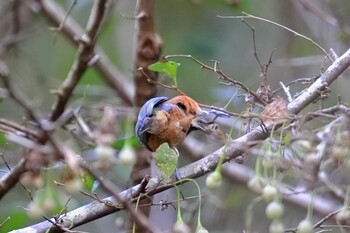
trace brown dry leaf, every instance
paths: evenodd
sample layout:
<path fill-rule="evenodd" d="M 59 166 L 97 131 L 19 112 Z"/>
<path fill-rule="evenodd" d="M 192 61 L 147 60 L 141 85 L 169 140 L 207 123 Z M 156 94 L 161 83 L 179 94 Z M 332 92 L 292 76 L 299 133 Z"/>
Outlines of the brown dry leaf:
<path fill-rule="evenodd" d="M 253 109 L 256 103 L 255 104 L 255 100 L 254 96 L 248 93 L 246 94 L 245 95 L 245 100 L 247 107 L 247 112 L 252 112 Z"/>
<path fill-rule="evenodd" d="M 257 90 L 256 94 L 257 94 L 259 98 L 266 102 L 269 102 L 270 101 L 272 97 L 271 95 L 271 91 L 270 86 L 266 84 L 263 82 L 259 87 Z"/>
<path fill-rule="evenodd" d="M 261 114 L 261 118 L 264 124 L 266 125 L 275 124 L 279 124 L 285 122 L 288 118 L 287 102 L 281 98 L 279 97 L 269 104 L 265 106 L 265 109 L 263 110 Z"/>
<path fill-rule="evenodd" d="M 226 134 L 221 130 L 219 125 L 215 123 L 211 123 L 213 124 L 204 125 L 203 128 L 205 129 L 206 133 L 210 135 L 215 139 L 219 141 L 224 140 L 228 139 L 227 138 Z"/>

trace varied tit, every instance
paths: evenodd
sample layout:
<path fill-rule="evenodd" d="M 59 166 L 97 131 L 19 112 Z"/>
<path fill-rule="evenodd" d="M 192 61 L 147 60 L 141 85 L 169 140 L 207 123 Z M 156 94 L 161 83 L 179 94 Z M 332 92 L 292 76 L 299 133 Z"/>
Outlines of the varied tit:
<path fill-rule="evenodd" d="M 215 119 L 220 116 L 229 117 L 227 113 L 215 110 L 205 111 L 201 109 L 196 101 L 185 95 L 182 95 L 171 98 L 165 97 L 159 97 L 153 98 L 147 101 L 140 110 L 135 129 L 135 133 L 139 141 L 148 149 L 153 152 L 162 144 L 166 142 L 171 148 L 176 149 L 175 147 L 184 141 L 185 137 L 193 130 L 198 129 L 209 134 L 206 126 L 210 124 L 214 123 Z"/>

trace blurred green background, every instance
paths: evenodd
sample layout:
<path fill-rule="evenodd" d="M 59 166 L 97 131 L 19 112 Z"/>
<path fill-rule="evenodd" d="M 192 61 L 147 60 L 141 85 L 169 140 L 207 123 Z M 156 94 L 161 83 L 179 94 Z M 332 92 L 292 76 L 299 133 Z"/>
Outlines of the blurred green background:
<path fill-rule="evenodd" d="M 260 68 L 254 56 L 252 31 L 239 19 L 222 19 L 217 15 L 228 16 L 242 15 L 242 11 L 277 22 L 313 39 L 327 51 L 331 48 L 340 56 L 348 47 L 350 40 L 349 21 L 350 1 L 346 0 L 325 1 L 320 0 L 306 1 L 321 11 L 309 10 L 301 0 L 230 0 L 157 0 L 156 5 L 156 25 L 164 44 L 162 54 L 188 54 L 207 64 L 213 64 L 211 60 L 219 60 L 221 69 L 231 78 L 242 82 L 254 91 L 260 84 Z M 22 27 L 26 29 L 24 36 L 5 56 L 4 60 L 9 66 L 13 83 L 30 101 L 33 107 L 44 116 L 48 114 L 55 97 L 49 92 L 57 88 L 67 75 L 75 56 L 76 48 L 60 33 L 55 31 L 42 14 L 35 1 L 21 1 Z M 269 23 L 248 19 L 246 21 L 255 28 L 257 52 L 262 63 L 267 63 L 272 51 L 276 49 L 268 73 L 268 79 L 271 89 L 279 88 L 279 81 L 286 83 L 299 78 L 310 78 L 321 72 L 326 57 L 313 44 Z M 113 63 L 128 79 L 132 84 L 135 23 L 130 17 L 134 14 L 136 1 L 126 0 L 112 1 L 111 8 L 101 29 L 97 42 Z M 201 69 L 199 65 L 189 59 L 177 58 L 173 61 L 181 63 L 178 73 L 178 81 L 180 89 L 200 103 L 222 107 L 229 101 L 232 96 L 237 95 L 228 107 L 230 111 L 239 113 L 246 110 L 244 98 L 236 88 L 220 84 L 215 73 Z M 203 207 L 203 224 L 211 232 L 242 232 L 244 228 L 245 210 L 255 195 L 251 193 L 243 186 L 225 182 L 222 189 L 208 195 Z M 71 100 L 70 105 L 79 105 L 82 99 L 87 102 L 118 102 L 118 94 L 106 86 L 98 72 L 91 68 L 84 75 Z M 33 223 L 28 218 L 24 209 L 28 203 L 28 196 L 18 184 L 0 203 L 0 223 L 9 216 L 19 221 L 4 226 L 0 232 L 6 232 L 12 227 L 18 228 Z M 325 106 L 335 104 L 338 94 L 348 103 L 350 95 L 348 89 L 350 85 L 349 73 L 345 73 L 332 87 L 331 97 L 324 102 Z M 77 228 L 91 232 L 115 232 L 114 220 L 123 213 L 118 213 Z M 23 112 L 12 100 L 5 98 L 0 105 L 0 117 L 13 120 L 21 123 L 23 119 Z M 72 17 L 84 27 L 86 23 L 93 0 L 78 0 L 71 13 Z M 0 41 L 8 34 L 11 15 L 7 1 L 1 1 L 0 6 Z M 257 232 L 267 232 L 269 223 L 264 214 L 263 206 L 258 205 L 254 214 L 253 230 Z M 287 213 L 283 220 L 286 227 L 294 227 L 305 215 L 305 211 L 286 205 Z M 80 195 L 73 198 L 68 209 L 73 209 L 84 203 L 88 203 L 92 199 Z M 186 184 L 185 195 L 196 195 L 195 189 Z M 176 95 L 173 91 L 159 88 L 159 95 Z M 67 10 L 72 1 L 55 1 Z M 291 87 L 291 95 L 300 91 L 303 86 L 297 85 Z M 57 192 L 62 204 L 68 198 L 64 192 Z M 160 75 L 160 82 L 172 83 L 166 76 Z M 17 151 L 21 150 L 10 144 L 9 149 Z M 309 109 L 316 109 L 319 105 L 314 105 Z M 125 187 L 128 182 L 124 173 Z M 279 92 L 279 96 L 285 97 L 284 93 Z M 198 182 L 203 183 L 203 177 Z"/>

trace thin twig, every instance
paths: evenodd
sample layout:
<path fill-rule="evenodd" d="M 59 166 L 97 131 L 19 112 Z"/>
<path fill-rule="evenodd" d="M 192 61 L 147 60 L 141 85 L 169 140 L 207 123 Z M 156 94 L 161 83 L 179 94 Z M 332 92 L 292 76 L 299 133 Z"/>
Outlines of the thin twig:
<path fill-rule="evenodd" d="M 241 19 L 243 18 L 260 20 L 261 21 L 266 22 L 284 29 L 288 31 L 293 33 L 296 36 L 298 36 L 310 42 L 323 52 L 330 61 L 333 62 L 333 60 L 328 54 L 324 48 L 320 46 L 320 45 L 310 38 L 291 29 L 285 26 L 273 21 L 263 18 L 256 16 L 243 12 L 242 11 L 243 16 L 218 16 L 219 18 L 228 19 L 230 18 L 235 19 Z"/>
<path fill-rule="evenodd" d="M 144 70 L 141 66 L 140 68 L 139 66 L 138 71 L 142 72 L 145 77 L 147 78 L 147 82 L 158 85 L 165 88 L 176 91 L 177 92 L 181 95 L 186 95 L 185 93 L 176 86 L 174 85 L 167 85 L 159 82 L 155 80 L 150 77 L 149 76 Z"/>
<path fill-rule="evenodd" d="M 41 135 L 38 132 L 16 123 L 6 119 L 0 118 L 0 132 L 3 128 L 5 133 L 14 133 L 14 134 L 30 138 L 30 139 L 34 139 L 38 140 L 39 139 Z"/>
<path fill-rule="evenodd" d="M 77 171 L 77 162 L 78 158 L 74 152 L 60 142 L 51 134 L 53 129 L 50 126 L 47 130 L 47 124 L 42 121 L 38 114 L 30 105 L 27 101 L 27 98 L 23 97 L 13 86 L 10 80 L 9 72 L 7 67 L 4 63 L 0 63 L 0 78 L 3 82 L 9 93 L 12 99 L 25 110 L 27 114 L 33 121 L 37 123 L 41 137 L 35 142 L 32 144 L 44 145 L 48 141 L 50 142 L 53 148 L 54 154 L 57 160 L 64 160 L 67 164 L 73 171 Z M 0 182 L 0 188 L 4 188 L 0 192 L 0 198 L 14 186 L 18 182 L 20 178 L 28 169 L 26 165 L 26 158 L 23 158 L 8 174 L 8 176 L 4 176 Z M 11 186 L 4 184 L 9 183 Z"/>
<path fill-rule="evenodd" d="M 11 219 L 12 218 L 8 217 L 0 224 L 0 230 L 2 228 L 7 221 Z"/>
<path fill-rule="evenodd" d="M 301 120 L 302 118 L 304 123 L 311 120 L 317 117 L 326 117 L 333 116 L 334 118 L 334 114 L 337 112 L 341 112 L 345 114 L 349 114 L 350 112 L 350 108 L 345 105 L 339 104 L 340 105 L 330 106 L 332 107 L 322 109 L 315 112 L 311 112 L 307 113 L 306 114 L 301 116 Z"/>
<path fill-rule="evenodd" d="M 10 190 L 19 182 L 20 178 L 27 170 L 26 163 L 26 159 L 24 158 L 18 162 L 16 166 L 12 167 L 10 172 L 1 177 L 0 182 L 0 200 L 3 198 L 6 193 Z"/>
<path fill-rule="evenodd" d="M 316 76 L 312 78 L 302 78 L 296 79 L 291 81 L 286 84 L 284 84 L 286 88 L 287 87 L 288 87 L 292 85 L 292 84 L 299 83 L 303 84 L 308 85 L 312 83 L 320 77 L 318 76 Z M 271 92 L 273 96 L 274 94 L 275 96 L 275 94 L 283 89 L 284 88 L 280 87 L 276 89 Z"/>
<path fill-rule="evenodd" d="M 287 87 L 282 83 L 284 82 L 280 82 L 280 84 L 284 91 L 287 97 L 289 102 L 292 102 L 293 99 L 290 93 L 289 87 Z"/>
<path fill-rule="evenodd" d="M 66 23 L 69 16 L 77 2 L 77 0 L 73 0 L 65 15 L 63 19 L 57 28 L 54 28 L 55 31 L 60 32 L 64 27 L 64 26 Z"/>
<path fill-rule="evenodd" d="M 168 89 L 173 90 L 177 92 L 181 95 L 186 95 L 186 93 L 181 90 L 181 89 L 174 85 L 167 85 L 154 80 L 150 78 L 147 78 L 147 81 L 151 83 L 155 84 Z M 215 106 L 198 103 L 200 106 L 205 108 L 212 109 L 216 110 L 221 111 L 228 114 L 232 116 L 241 116 L 241 114 L 231 112 L 219 107 L 215 107 Z M 147 75 L 148 74 L 144 72 L 142 68 L 139 68 L 138 70 L 144 73 L 145 76 L 148 77 Z M 249 116 L 247 116 L 242 116 L 242 118 L 245 118 Z"/>
<path fill-rule="evenodd" d="M 94 177 L 95 179 L 99 181 L 102 187 L 111 194 L 118 200 L 118 202 L 122 204 L 124 208 L 125 208 L 130 212 L 136 223 L 140 225 L 144 228 L 151 232 L 156 232 L 154 233 L 160 232 L 157 228 L 151 225 L 144 214 L 141 212 L 136 212 L 136 210 L 130 205 L 128 200 L 119 195 L 120 192 L 114 184 L 108 180 L 104 179 L 103 179 L 94 171 L 88 166 L 84 163 L 83 164 L 82 162 L 81 167 Z"/>
<path fill-rule="evenodd" d="M 288 109 L 291 114 L 296 114 L 303 109 L 309 104 L 317 99 L 320 95 L 322 91 L 326 88 L 334 81 L 338 78 L 340 74 L 344 72 L 350 65 L 350 48 L 341 56 L 329 66 L 325 72 L 321 74 L 321 76 L 310 86 L 305 90 L 296 98 L 292 102 L 288 104 Z"/>
<path fill-rule="evenodd" d="M 206 174 L 216 168 L 220 157 L 224 152 L 225 156 L 225 161 L 229 161 L 241 155 L 246 150 L 242 150 L 242 144 L 247 146 L 248 148 L 254 145 L 253 143 L 247 145 L 247 142 L 257 142 L 265 139 L 271 135 L 267 132 L 262 130 L 258 127 L 245 135 L 233 140 L 228 143 L 226 148 L 223 147 L 201 159 L 195 162 L 178 169 L 180 177 L 191 178 L 197 178 Z M 313 101 L 318 98 L 325 85 L 330 85 L 350 64 L 350 49 L 337 59 L 320 77 L 320 78 L 304 91 L 300 96 L 289 103 L 288 108 L 291 114 L 296 114 Z M 174 176 L 169 185 L 160 186 L 146 194 L 150 196 L 152 195 L 173 187 L 172 182 L 177 182 Z M 132 192 L 130 189 L 119 195 L 125 195 Z M 115 209 L 108 209 L 108 213 L 115 211 Z M 18 232 L 28 232 L 28 228 Z M 131 200 L 124 196 L 123 200 Z M 102 205 L 98 202 L 94 202 L 94 206 L 96 204 Z M 88 208 L 93 208 L 93 206 L 89 204 Z M 84 220 L 80 220 L 80 224 L 84 223 Z M 36 224 L 31 229 L 38 227 Z M 71 213 L 70 217 L 75 220 L 72 215 Z M 98 208 L 94 208 L 95 213 Z M 107 215 L 105 211 L 102 215 Z M 136 186 L 133 188 L 137 188 L 140 186 Z M 82 210 L 86 210 L 86 206 L 85 208 Z"/>
<path fill-rule="evenodd" d="M 330 219 L 338 213 L 342 211 L 342 209 L 335 211 L 330 213 L 316 223 L 315 223 L 313 227 L 314 229 L 318 228 L 325 222 Z"/>
<path fill-rule="evenodd" d="M 94 54 L 94 47 L 98 31 L 101 25 L 104 18 L 105 12 L 106 14 L 108 0 L 97 0 L 99 1 L 94 1 L 86 28 L 86 33 L 82 35 L 80 39 L 78 51 L 76 57 L 68 74 L 66 78 L 62 84 L 57 91 L 57 97 L 56 101 L 52 107 L 52 112 L 50 118 L 51 121 L 55 121 L 64 111 L 66 105 L 74 89 L 91 62 L 91 60 L 95 59 L 96 54 Z"/>
<path fill-rule="evenodd" d="M 4 157 L 4 154 L 6 150 L 5 148 L 4 151 L 0 152 L 0 156 L 2 159 L 5 165 L 9 171 L 10 173 L 12 170 L 11 168 Z M 19 182 L 22 187 L 28 194 L 30 200 L 33 201 L 33 199 L 32 195 L 31 190 L 29 190 L 20 180 Z"/>
<path fill-rule="evenodd" d="M 21 1 L 17 0 L 16 0 L 9 2 L 12 13 L 11 23 L 9 33 L 1 42 L 0 45 L 0 58 L 3 58 L 8 51 L 19 41 L 22 36 L 19 35 L 21 30 L 20 17 L 20 13 Z"/>
<path fill-rule="evenodd" d="M 115 90 L 127 105 L 132 106 L 132 85 L 121 71 L 118 70 L 112 63 L 102 49 L 95 45 L 95 54 L 98 54 L 99 58 L 95 65 L 97 70 L 101 73 L 102 76 L 109 85 L 109 86 Z M 60 27 L 61 31 L 74 45 L 78 46 L 79 42 L 78 38 L 84 34 L 84 30 L 80 26 L 72 17 L 67 16 L 67 14 L 60 5 L 51 0 L 38 0 L 41 6 L 45 15 L 52 23 L 58 27 Z M 62 22 L 66 22 L 63 25 Z"/>
<path fill-rule="evenodd" d="M 260 67 L 261 71 L 263 71 L 263 67 L 262 63 L 261 63 L 257 53 L 256 45 L 255 32 L 255 28 L 252 26 L 247 22 L 243 19 L 241 21 L 245 24 L 251 29 L 252 33 L 253 40 L 254 56 L 256 59 Z"/>
<path fill-rule="evenodd" d="M 163 57 L 167 58 L 165 59 L 172 58 L 188 58 L 192 60 L 201 66 L 201 68 L 203 68 L 212 71 L 217 74 L 224 80 L 228 82 L 226 85 L 232 85 L 237 86 L 244 90 L 246 92 L 251 95 L 260 103 L 264 105 L 268 104 L 258 96 L 255 92 L 251 90 L 245 85 L 243 83 L 228 77 L 224 72 L 220 69 L 217 61 L 214 61 L 214 66 L 212 67 L 207 65 L 195 58 L 191 55 L 167 55 Z"/>
<path fill-rule="evenodd" d="M 270 64 L 272 64 L 272 57 L 276 50 L 276 48 L 273 49 L 270 55 L 268 62 L 266 64 L 262 64 L 258 56 L 256 45 L 256 39 L 255 32 L 255 28 L 252 26 L 247 22 L 243 19 L 242 18 L 242 22 L 248 26 L 251 29 L 252 33 L 253 40 L 254 56 L 256 59 L 260 67 L 261 71 L 261 72 L 265 78 L 267 75 L 268 69 Z"/>

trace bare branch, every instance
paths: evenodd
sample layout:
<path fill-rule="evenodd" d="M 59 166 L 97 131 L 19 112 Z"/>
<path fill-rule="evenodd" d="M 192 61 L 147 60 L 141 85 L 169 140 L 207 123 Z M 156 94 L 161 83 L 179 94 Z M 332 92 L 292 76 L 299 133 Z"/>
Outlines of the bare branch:
<path fill-rule="evenodd" d="M 350 48 L 344 54 L 331 64 L 325 72 L 309 87 L 301 93 L 298 97 L 288 104 L 288 109 L 291 114 L 296 114 L 306 107 L 306 106 L 319 97 L 320 93 L 334 81 L 338 78 L 340 74 L 348 68 L 350 64 Z"/>
<path fill-rule="evenodd" d="M 264 100 L 259 97 L 255 92 L 251 90 L 245 85 L 243 83 L 233 79 L 229 77 L 219 68 L 218 63 L 219 65 L 218 61 L 214 61 L 214 66 L 212 67 L 202 62 L 195 58 L 191 55 L 166 55 L 165 58 L 188 58 L 192 60 L 201 66 L 201 68 L 209 70 L 214 72 L 219 75 L 222 79 L 228 82 L 227 86 L 228 85 L 237 86 L 239 87 L 247 93 L 253 96 L 260 104 L 265 105 L 267 104 Z"/>
<path fill-rule="evenodd" d="M 95 45 L 95 54 L 98 54 L 99 59 L 97 61 L 95 65 L 97 70 L 99 71 L 109 86 L 115 90 L 127 105 L 132 106 L 132 98 L 133 88 L 131 83 L 127 79 L 111 62 L 101 48 Z M 66 15 L 62 7 L 51 0 L 40 0 L 41 7 L 49 20 L 60 29 L 63 33 L 71 42 L 77 46 L 79 45 L 78 38 L 84 34 L 84 30 L 80 26 L 74 19 Z"/>
<path fill-rule="evenodd" d="M 11 169 L 7 174 L 1 177 L 0 182 L 0 199 L 2 199 L 6 193 L 14 187 L 18 182 L 19 182 L 21 175 L 27 171 L 25 164 L 26 166 L 26 159 L 23 158 L 18 162 L 16 166 Z"/>
<path fill-rule="evenodd" d="M 169 89 L 177 92 L 181 95 L 186 95 L 186 93 L 184 92 L 178 87 L 174 85 L 171 86 L 169 85 L 164 84 L 152 79 L 147 76 L 147 73 L 144 72 L 143 68 L 139 68 L 140 71 L 147 77 L 147 81 L 154 84 L 161 86 L 161 87 Z M 211 106 L 204 104 L 199 103 L 200 106 L 205 108 L 212 109 L 213 109 L 224 112 L 232 116 L 241 116 L 242 118 L 251 117 L 253 116 L 246 116 L 248 115 L 242 116 L 241 115 L 241 114 L 230 112 L 224 109 L 225 108 L 214 107 L 216 106 Z"/>
<path fill-rule="evenodd" d="M 288 105 L 290 113 L 296 114 L 318 97 L 321 91 L 324 87 L 324 81 L 329 85 L 350 65 L 350 49 L 331 65 L 319 79 L 307 89 L 296 99 L 295 99 Z M 95 201 L 87 206 L 84 206 L 69 213 L 68 212 L 66 218 L 69 225 L 73 222 L 77 224 L 77 226 L 119 210 Z M 196 178 L 204 175 L 215 169 L 223 152 L 224 148 L 217 149 L 218 150 L 195 162 L 180 168 L 178 174 L 183 178 Z M 231 141 L 227 146 L 225 151 L 226 155 L 225 161 L 231 160 L 241 155 L 245 150 L 242 149 L 248 148 L 256 144 L 260 140 L 266 139 L 269 135 L 266 131 L 262 131 L 259 127 L 249 133 L 241 137 Z M 33 232 L 44 232 L 51 227 L 51 223 L 46 221 L 30 227 L 19 230 L 18 232 L 28 232 L 28 230 L 33 230 Z M 131 200 L 132 197 L 136 197 L 140 193 L 140 184 L 119 194 L 124 200 Z M 173 187 L 170 181 L 170 184 L 156 187 L 147 194 L 149 196 L 153 195 L 162 191 Z M 111 203 L 118 203 L 114 197 L 106 199 L 114 201 Z M 132 193 L 134 194 L 135 189 L 139 191 L 136 195 L 130 196 Z M 172 182 L 177 182 L 174 176 Z M 87 211 L 93 209 L 93 212 Z M 75 218 L 79 215 L 79 219 Z"/>
<path fill-rule="evenodd" d="M 250 147 L 254 145 L 254 143 L 246 145 L 247 142 L 255 142 L 266 139 L 270 134 L 262 130 L 259 126 L 247 134 L 230 142 L 227 147 L 227 149 L 221 148 L 206 157 L 179 169 L 179 175 L 183 178 L 197 178 L 207 173 L 215 168 L 222 153 L 226 153 L 225 161 L 231 160 L 241 155 L 244 151 L 240 150 L 241 146 Z M 318 79 L 298 97 L 288 104 L 288 110 L 290 114 L 296 114 L 299 112 L 313 101 L 319 97 L 320 93 L 325 87 L 330 85 L 344 70 L 350 66 L 350 49 L 337 59 Z"/>
<path fill-rule="evenodd" d="M 290 103 L 293 99 L 290 93 L 289 87 L 290 86 L 286 87 L 283 82 L 280 82 L 280 84 L 282 88 L 283 89 L 285 94 L 286 94 L 288 100 Z"/>
<path fill-rule="evenodd" d="M 27 101 L 28 100 L 24 97 L 15 89 L 10 81 L 9 71 L 6 64 L 0 62 L 0 78 L 3 82 L 8 91 L 11 98 L 26 111 L 27 115 L 38 125 L 40 138 L 37 139 L 35 143 L 44 145 L 48 140 L 53 147 L 55 156 L 57 160 L 64 159 L 67 164 L 73 171 L 76 170 L 77 162 L 78 159 L 75 153 L 59 141 L 51 134 L 52 129 L 51 127 L 47 128 L 48 124 L 45 124 L 31 106 Z M 5 177 L 7 179 L 11 178 L 11 185 L 17 184 L 13 182 L 18 182 L 22 174 L 27 171 L 26 160 L 22 159 L 18 165 L 16 169 L 12 170 L 9 174 L 9 178 Z M 32 148 L 33 150 L 29 151 L 28 153 L 29 155 L 32 151 L 34 154 L 37 148 Z M 2 197 L 12 186 L 2 192 Z M 41 160 L 42 164 L 47 158 Z M 17 177 L 12 178 L 12 173 Z M 3 180 L 4 184 L 8 180 Z M 40 168 L 40 164 L 35 164 L 39 166 Z M 2 185 L 0 181 L 0 186 Z"/>
<path fill-rule="evenodd" d="M 316 76 L 312 78 L 303 78 L 295 79 L 291 81 L 286 84 L 284 84 L 286 88 L 287 87 L 288 87 L 292 85 L 293 84 L 297 83 L 306 84 L 310 84 L 312 83 L 320 77 L 318 76 Z M 280 87 L 271 92 L 272 95 L 274 95 L 279 92 L 279 91 L 283 89 L 284 88 Z"/>
<path fill-rule="evenodd" d="M 66 105 L 75 87 L 88 67 L 90 62 L 97 55 L 93 53 L 94 49 L 95 42 L 99 28 L 102 23 L 106 11 L 108 0 L 100 0 L 98 1 L 94 1 L 86 28 L 86 34 L 81 35 L 77 54 L 70 71 L 69 71 L 68 75 L 62 84 L 57 91 L 57 99 L 52 108 L 52 113 L 50 117 L 50 121 L 55 121 L 64 111 Z"/>
<path fill-rule="evenodd" d="M 331 219 L 338 213 L 343 210 L 342 209 L 335 211 L 331 212 L 328 214 L 323 218 L 316 223 L 314 224 L 313 228 L 315 229 L 321 227 L 323 223 Z"/>
<path fill-rule="evenodd" d="M 160 232 L 157 228 L 152 226 L 147 219 L 144 213 L 140 212 L 136 212 L 133 207 L 129 204 L 129 200 L 127 199 L 123 199 L 125 198 L 118 194 L 120 192 L 117 188 L 111 181 L 107 180 L 101 179 L 99 175 L 98 175 L 91 169 L 85 164 L 81 164 L 81 168 L 82 167 L 88 172 L 97 180 L 99 181 L 105 190 L 106 190 L 115 197 L 118 202 L 119 203 L 126 209 L 130 212 L 135 221 L 135 223 L 142 227 L 142 228 L 147 230 L 149 232 L 155 233 Z M 145 190 L 141 190 L 142 193 Z"/>
<path fill-rule="evenodd" d="M 9 133 L 11 133 L 29 138 L 38 140 L 40 138 L 40 134 L 38 132 L 16 123 L 6 119 L 0 118 L 0 132 Z"/>
<path fill-rule="evenodd" d="M 11 29 L 9 33 L 0 44 L 0 58 L 3 58 L 6 53 L 10 48 L 14 46 L 19 39 L 20 38 L 19 33 L 21 29 L 20 25 L 19 14 L 19 10 L 21 2 L 18 0 L 13 1 L 8 3 L 11 4 L 12 15 L 11 24 Z"/>
<path fill-rule="evenodd" d="M 97 61 L 95 65 L 97 70 L 99 71 L 109 86 L 115 90 L 127 105 L 132 106 L 132 98 L 133 88 L 131 83 L 127 79 L 111 62 L 108 58 L 106 54 L 97 46 L 95 46 L 95 54 L 98 54 L 99 59 Z M 84 30 L 80 26 L 75 20 L 67 15 L 60 5 L 51 0 L 40 0 L 40 3 L 44 13 L 45 13 L 47 18 L 62 31 L 65 36 L 74 44 L 78 47 L 79 43 L 78 38 L 84 34 Z M 95 55 L 91 56 L 95 58 Z"/>
<path fill-rule="evenodd" d="M 333 62 L 333 60 L 328 54 L 324 48 L 320 46 L 320 45 L 310 38 L 291 29 L 285 26 L 270 20 L 252 15 L 244 12 L 241 13 L 245 15 L 243 16 L 217 16 L 220 18 L 227 18 L 238 19 L 242 19 L 249 18 L 258 20 L 269 23 L 273 25 L 277 26 L 286 30 L 293 33 L 293 34 L 302 38 L 312 43 L 313 44 L 324 53 L 331 62 Z"/>
<path fill-rule="evenodd" d="M 159 73 L 148 70 L 147 67 L 151 64 L 155 63 L 159 59 L 162 47 L 162 41 L 160 36 L 157 32 L 155 24 L 155 19 L 154 15 L 155 7 L 155 0 L 138 0 L 137 3 L 135 13 L 137 15 L 135 25 L 137 30 L 136 33 L 135 49 L 134 72 L 135 96 L 135 105 L 139 107 L 143 105 L 147 100 L 155 96 L 157 89 L 154 83 L 147 82 L 147 78 L 151 79 L 156 81 Z M 139 72 L 140 66 L 143 70 L 143 72 Z M 144 75 L 145 72 L 147 76 Z"/>
<path fill-rule="evenodd" d="M 94 201 L 89 204 L 69 212 L 58 217 L 60 226 L 71 229 L 97 219 L 118 211 L 123 208 L 120 208 L 121 204 L 116 197 L 112 196 L 103 199 L 99 201 Z M 45 233 L 49 228 L 51 232 L 61 232 L 59 228 L 50 222 L 56 222 L 56 218 L 51 218 L 50 221 L 46 221 L 24 228 L 13 231 L 19 233 L 33 232 L 34 233 Z M 131 200 L 136 197 L 140 195 L 143 191 L 146 183 L 141 183 L 118 194 L 119 197 L 124 200 Z"/>

